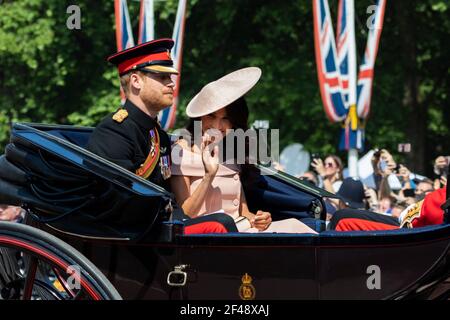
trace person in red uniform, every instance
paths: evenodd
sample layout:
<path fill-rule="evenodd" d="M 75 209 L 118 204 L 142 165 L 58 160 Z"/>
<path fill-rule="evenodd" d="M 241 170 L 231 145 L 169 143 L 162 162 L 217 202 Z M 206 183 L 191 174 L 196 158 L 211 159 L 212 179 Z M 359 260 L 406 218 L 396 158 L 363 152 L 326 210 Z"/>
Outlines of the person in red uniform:
<path fill-rule="evenodd" d="M 362 210 L 346 209 L 340 210 L 335 213 L 332 218 L 329 226 L 331 230 L 342 231 L 363 231 L 386 230 L 390 230 L 402 228 L 412 228 L 442 224 L 444 221 L 444 213 L 443 206 L 446 202 L 448 206 L 448 200 L 446 200 L 446 186 L 427 194 L 424 199 L 407 207 L 400 215 L 398 219 L 387 215 Z"/>

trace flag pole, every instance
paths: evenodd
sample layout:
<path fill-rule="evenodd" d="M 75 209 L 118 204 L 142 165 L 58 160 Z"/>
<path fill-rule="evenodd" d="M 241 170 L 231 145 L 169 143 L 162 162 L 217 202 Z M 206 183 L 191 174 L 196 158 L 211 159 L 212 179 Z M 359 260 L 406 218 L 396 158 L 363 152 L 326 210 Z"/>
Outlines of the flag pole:
<path fill-rule="evenodd" d="M 349 23 L 348 27 L 349 47 L 348 55 L 349 71 L 349 98 L 348 103 L 349 107 L 346 125 L 350 127 L 346 130 L 358 130 L 358 120 L 356 102 L 357 104 L 357 72 L 356 49 L 355 27 L 354 4 L 354 0 L 346 0 L 346 5 L 348 17 L 347 21 Z M 358 150 L 354 147 L 348 149 L 348 161 L 349 177 L 359 177 L 357 168 L 358 158 Z"/>

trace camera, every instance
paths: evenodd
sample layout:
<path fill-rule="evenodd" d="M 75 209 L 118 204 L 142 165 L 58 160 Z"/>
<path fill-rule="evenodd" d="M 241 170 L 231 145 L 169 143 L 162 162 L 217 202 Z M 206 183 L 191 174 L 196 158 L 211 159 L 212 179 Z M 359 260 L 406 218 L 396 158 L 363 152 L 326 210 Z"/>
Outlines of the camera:
<path fill-rule="evenodd" d="M 442 176 L 447 177 L 448 175 L 449 168 L 447 165 L 446 167 L 439 169 L 439 176 Z"/>
<path fill-rule="evenodd" d="M 387 162 L 384 160 L 382 159 L 380 160 L 378 165 L 381 172 L 384 172 L 386 170 L 387 166 Z"/>
<path fill-rule="evenodd" d="M 320 159 L 320 157 L 321 159 L 320 154 L 316 153 L 312 153 L 311 158 L 312 156 L 313 161 L 315 159 Z"/>
<path fill-rule="evenodd" d="M 404 196 L 407 197 L 415 197 L 415 194 L 414 189 L 404 189 L 403 192 Z"/>

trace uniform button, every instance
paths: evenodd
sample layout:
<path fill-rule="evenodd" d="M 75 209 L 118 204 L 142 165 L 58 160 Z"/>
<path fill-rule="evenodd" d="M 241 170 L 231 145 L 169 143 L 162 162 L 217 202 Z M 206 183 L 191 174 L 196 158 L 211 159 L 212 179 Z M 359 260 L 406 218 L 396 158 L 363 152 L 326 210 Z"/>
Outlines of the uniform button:
<path fill-rule="evenodd" d="M 239 205 L 239 200 L 238 199 L 234 199 L 233 202 L 234 205 L 237 206 Z"/>
<path fill-rule="evenodd" d="M 239 180 L 239 174 L 235 174 L 234 176 L 234 180 L 237 180 L 235 181 Z"/>

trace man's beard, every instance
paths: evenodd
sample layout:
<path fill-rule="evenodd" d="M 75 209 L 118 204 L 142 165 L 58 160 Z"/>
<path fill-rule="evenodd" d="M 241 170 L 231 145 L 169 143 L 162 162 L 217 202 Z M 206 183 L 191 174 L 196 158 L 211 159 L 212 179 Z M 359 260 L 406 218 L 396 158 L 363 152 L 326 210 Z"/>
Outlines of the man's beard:
<path fill-rule="evenodd" d="M 145 105 L 152 110 L 156 111 L 160 111 L 165 109 L 169 107 L 173 104 L 173 98 L 170 103 L 168 98 L 165 102 L 164 95 L 159 97 L 152 96 L 148 97 L 149 96 L 145 96 L 141 98 Z"/>
<path fill-rule="evenodd" d="M 418 202 L 424 199 L 426 195 L 425 193 L 420 193 L 422 194 L 416 194 L 415 197 L 416 202 Z"/>

